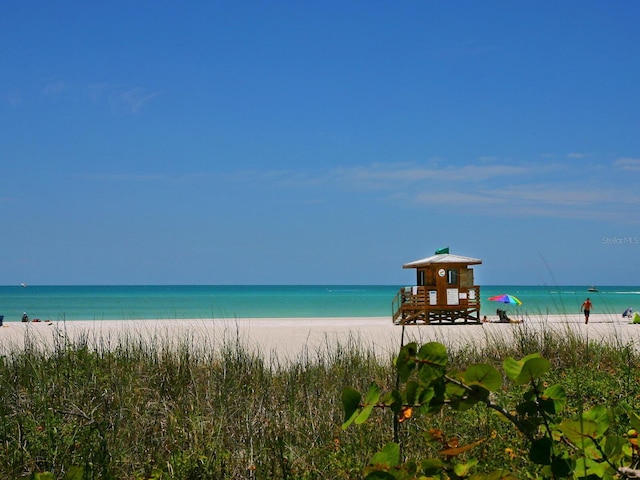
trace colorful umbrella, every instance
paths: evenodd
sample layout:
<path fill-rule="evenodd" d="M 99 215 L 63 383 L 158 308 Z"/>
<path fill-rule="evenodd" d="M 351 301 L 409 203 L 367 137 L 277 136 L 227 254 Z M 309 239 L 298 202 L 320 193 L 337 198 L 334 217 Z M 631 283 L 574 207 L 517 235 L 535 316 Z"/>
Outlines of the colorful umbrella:
<path fill-rule="evenodd" d="M 506 294 L 501 294 L 503 295 L 492 296 L 494 297 L 489 297 L 488 300 L 509 304 L 522 305 L 522 302 L 516 297 L 512 295 Z"/>

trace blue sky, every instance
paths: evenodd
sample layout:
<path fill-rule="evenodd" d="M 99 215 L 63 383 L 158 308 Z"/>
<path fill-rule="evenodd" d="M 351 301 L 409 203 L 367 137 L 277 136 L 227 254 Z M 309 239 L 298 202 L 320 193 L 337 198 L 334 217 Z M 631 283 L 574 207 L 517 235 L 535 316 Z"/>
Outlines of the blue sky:
<path fill-rule="evenodd" d="M 476 1 L 444 2 L 167 2 L 40 2 L 0 0 L 0 217 L 2 221 L 0 284 L 412 284 L 414 275 L 401 264 L 431 255 L 438 248 L 484 260 L 475 270 L 479 284 L 639 285 L 640 276 L 640 4 L 635 1 L 532 2 Z"/>

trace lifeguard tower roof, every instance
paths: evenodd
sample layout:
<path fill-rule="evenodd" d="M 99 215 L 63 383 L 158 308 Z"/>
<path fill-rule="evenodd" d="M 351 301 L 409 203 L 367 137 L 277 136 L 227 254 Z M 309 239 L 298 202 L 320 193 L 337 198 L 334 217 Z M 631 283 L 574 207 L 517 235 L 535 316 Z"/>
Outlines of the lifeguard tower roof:
<path fill-rule="evenodd" d="M 425 266 L 431 264 L 464 264 L 468 265 L 481 264 L 483 260 L 475 258 L 445 253 L 443 254 L 437 254 L 429 257 L 404 264 L 402 268 L 415 268 Z"/>

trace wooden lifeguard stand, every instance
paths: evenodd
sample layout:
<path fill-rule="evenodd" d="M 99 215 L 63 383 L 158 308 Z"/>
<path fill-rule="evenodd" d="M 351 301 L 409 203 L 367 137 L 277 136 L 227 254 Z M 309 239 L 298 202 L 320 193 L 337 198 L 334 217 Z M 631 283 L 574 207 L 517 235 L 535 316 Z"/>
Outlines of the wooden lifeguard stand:
<path fill-rule="evenodd" d="M 482 260 L 474 258 L 450 254 L 448 248 L 436 251 L 436 255 L 402 265 L 405 269 L 416 268 L 416 285 L 402 288 L 392 302 L 392 313 L 393 323 L 399 325 L 441 323 L 480 323 L 480 287 L 474 284 L 473 269 L 469 266 L 481 264 Z"/>

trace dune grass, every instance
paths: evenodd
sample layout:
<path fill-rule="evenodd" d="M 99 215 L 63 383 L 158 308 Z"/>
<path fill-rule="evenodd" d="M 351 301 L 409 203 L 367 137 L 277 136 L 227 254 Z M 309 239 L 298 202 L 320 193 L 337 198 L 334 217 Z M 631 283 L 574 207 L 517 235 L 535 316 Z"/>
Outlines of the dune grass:
<path fill-rule="evenodd" d="M 386 361 L 358 340 L 352 338 L 283 360 L 246 349 L 240 340 L 198 342 L 187 336 L 179 339 L 149 338 L 133 335 L 115 340 L 97 340 L 89 335 L 69 341 L 62 334 L 51 349 L 25 340 L 24 347 L 0 358 L 0 478 L 21 478 L 48 471 L 52 478 L 62 478 L 75 468 L 84 471 L 84 478 L 120 479 L 141 478 L 358 479 L 366 462 L 394 435 L 390 412 L 376 411 L 371 422 L 342 431 L 341 390 L 348 385 L 365 391 L 371 380 L 388 389 L 396 382 L 391 358 Z M 570 394 L 569 410 L 596 404 L 637 403 L 640 393 L 637 350 L 620 338 L 596 343 L 571 333 L 528 329 L 526 323 L 514 329 L 511 342 L 488 336 L 482 347 L 475 345 L 450 350 L 451 369 L 482 361 L 499 366 L 505 357 L 518 358 L 537 351 L 554 363 L 549 382 L 561 382 Z M 525 441 L 508 424 L 486 409 L 474 408 L 466 412 L 444 413 L 429 417 L 417 416 L 401 428 L 407 455 L 426 455 L 422 434 L 435 429 L 463 443 L 486 438 L 474 453 L 488 470 L 501 466 L 535 475 L 535 467 L 527 460 Z M 517 392 L 505 391 L 500 401 L 508 404 Z"/>

